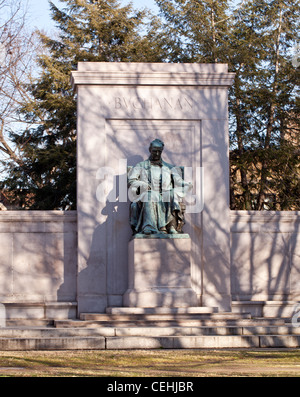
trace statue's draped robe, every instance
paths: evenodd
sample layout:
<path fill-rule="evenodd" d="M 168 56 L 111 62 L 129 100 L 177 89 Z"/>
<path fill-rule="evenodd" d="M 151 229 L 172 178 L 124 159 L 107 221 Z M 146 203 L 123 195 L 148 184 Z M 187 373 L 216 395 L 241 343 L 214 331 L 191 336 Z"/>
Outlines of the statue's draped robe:
<path fill-rule="evenodd" d="M 179 168 L 165 162 L 161 160 L 156 162 L 150 161 L 149 159 L 139 163 L 129 171 L 128 179 L 130 198 L 132 202 L 130 220 L 131 226 L 134 231 L 143 233 L 146 227 L 152 233 L 157 233 L 161 229 L 171 225 L 175 218 L 180 212 L 180 202 L 184 196 L 186 191 L 190 184 L 185 183 L 180 174 Z"/>

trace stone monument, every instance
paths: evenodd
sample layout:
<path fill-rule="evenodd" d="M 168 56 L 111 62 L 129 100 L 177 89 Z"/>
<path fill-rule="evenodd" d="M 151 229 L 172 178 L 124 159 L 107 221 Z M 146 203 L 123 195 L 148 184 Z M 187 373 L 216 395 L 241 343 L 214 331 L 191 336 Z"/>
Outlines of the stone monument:
<path fill-rule="evenodd" d="M 105 312 L 106 308 L 126 305 L 190 305 L 217 307 L 221 310 L 231 310 L 230 275 L 229 165 L 228 130 L 228 88 L 232 84 L 234 75 L 229 73 L 225 64 L 100 63 L 78 63 L 78 70 L 72 73 L 73 83 L 78 95 L 78 146 L 77 155 L 78 211 L 78 256 L 77 299 L 79 312 Z M 129 208 L 131 203 L 127 189 L 128 169 L 144 161 L 149 155 L 149 145 L 155 138 L 164 142 L 163 161 L 180 166 L 184 169 L 185 180 L 192 182 L 192 189 L 185 199 L 186 208 L 184 233 L 177 233 L 175 219 L 165 225 L 166 230 L 162 229 L 163 238 L 156 238 L 151 225 L 141 239 L 139 225 L 135 235 L 132 239 L 132 225 L 128 221 Z M 150 265 L 159 261 L 167 264 L 162 268 Z M 171 293 L 161 290 L 165 284 L 172 288 Z M 139 266 L 143 262 L 146 266 L 140 274 Z M 150 288 L 155 288 L 148 304 Z M 159 285 L 152 284 L 153 279 L 160 281 Z M 141 289 L 146 290 L 145 296 L 141 293 Z"/>

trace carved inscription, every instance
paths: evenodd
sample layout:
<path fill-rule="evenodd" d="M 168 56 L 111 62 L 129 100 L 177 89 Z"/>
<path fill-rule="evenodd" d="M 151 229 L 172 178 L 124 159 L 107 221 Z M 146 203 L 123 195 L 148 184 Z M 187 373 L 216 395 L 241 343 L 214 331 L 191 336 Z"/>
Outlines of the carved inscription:
<path fill-rule="evenodd" d="M 184 110 L 193 108 L 193 99 L 185 97 L 179 98 L 151 98 L 153 97 L 147 98 L 138 97 L 134 98 L 116 97 L 114 99 L 114 105 L 115 109 L 122 109 L 130 111 L 141 109 L 159 109 L 164 111 L 167 110 Z"/>

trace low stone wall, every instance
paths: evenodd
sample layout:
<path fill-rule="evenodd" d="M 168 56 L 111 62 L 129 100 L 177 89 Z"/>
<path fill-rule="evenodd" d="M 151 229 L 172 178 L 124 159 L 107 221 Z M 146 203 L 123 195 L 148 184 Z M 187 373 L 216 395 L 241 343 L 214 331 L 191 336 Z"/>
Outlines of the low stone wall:
<path fill-rule="evenodd" d="M 77 263 L 77 214 L 73 211 L 68 212 L 58 211 L 6 211 L 0 213 L 0 239 L 1 243 L 0 260 L 0 302 L 6 306 L 6 318 L 22 318 L 26 317 L 37 318 L 53 318 L 56 314 L 60 317 L 76 317 L 76 285 Z"/>
<path fill-rule="evenodd" d="M 0 303 L 5 305 L 7 318 L 76 318 L 77 284 L 77 215 L 75 211 L 2 211 L 0 215 Z M 289 317 L 295 308 L 295 302 L 300 301 L 300 212 L 273 212 L 231 211 L 231 287 L 233 303 L 232 307 L 235 312 L 247 311 L 259 316 L 273 317 L 278 316 Z"/>
<path fill-rule="evenodd" d="M 278 212 L 231 211 L 231 288 L 234 311 L 247 311 L 259 316 L 271 317 L 278 316 L 286 317 L 290 316 L 295 308 L 295 302 L 300 301 L 300 212 L 290 212 L 286 211 Z"/>

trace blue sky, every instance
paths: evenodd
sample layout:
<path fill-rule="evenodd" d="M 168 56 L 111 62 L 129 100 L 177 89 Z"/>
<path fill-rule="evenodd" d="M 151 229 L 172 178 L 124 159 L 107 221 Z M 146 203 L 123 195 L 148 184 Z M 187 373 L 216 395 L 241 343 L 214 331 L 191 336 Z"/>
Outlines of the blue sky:
<path fill-rule="evenodd" d="M 29 22 L 32 26 L 41 29 L 50 30 L 54 27 L 53 22 L 50 17 L 50 10 L 48 0 L 27 0 L 28 4 L 28 18 Z M 53 3 L 58 5 L 60 1 L 53 1 Z"/>
<path fill-rule="evenodd" d="M 51 20 L 49 4 L 48 0 L 23 0 L 28 2 L 28 11 L 29 21 L 32 26 L 40 29 L 44 29 L 48 32 L 54 28 L 54 22 Z M 158 9 L 156 5 L 154 0 L 133 0 L 132 2 L 136 8 L 148 7 L 148 8 L 157 10 Z M 59 0 L 52 0 L 53 3 L 58 6 L 61 4 Z M 124 0 L 124 4 L 127 4 L 129 1 Z"/>
<path fill-rule="evenodd" d="M 54 29 L 54 22 L 51 20 L 49 4 L 48 0 L 22 0 L 28 3 L 29 22 L 32 26 L 37 28 L 46 30 L 48 32 Z M 137 8 L 147 7 L 157 13 L 158 8 L 154 0 L 132 0 L 133 5 Z M 58 0 L 52 0 L 53 3 L 58 6 L 63 3 Z M 232 4 L 237 4 L 241 2 L 241 0 L 232 0 Z M 127 4 L 131 0 L 121 0 L 122 3 Z"/>

